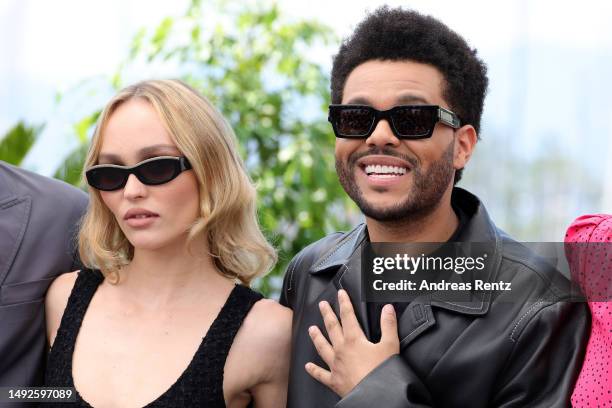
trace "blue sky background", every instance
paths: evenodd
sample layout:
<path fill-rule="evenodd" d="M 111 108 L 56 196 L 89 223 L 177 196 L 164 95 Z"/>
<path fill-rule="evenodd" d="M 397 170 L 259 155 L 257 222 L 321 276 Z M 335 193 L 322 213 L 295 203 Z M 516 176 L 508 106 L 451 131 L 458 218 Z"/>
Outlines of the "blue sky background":
<path fill-rule="evenodd" d="M 551 227 L 541 234 L 522 237 L 554 240 L 576 215 L 589 212 L 612 212 L 612 2 L 589 0 L 578 2 L 544 0 L 490 1 L 386 1 L 391 6 L 406 6 L 437 17 L 466 38 L 488 64 L 490 81 L 481 135 L 482 142 L 466 172 L 465 185 L 493 203 L 489 208 L 506 229 L 512 230 L 515 217 L 536 218 L 544 203 L 528 190 L 522 192 L 531 198 L 515 209 L 496 201 L 496 193 L 484 179 L 501 177 L 516 185 L 519 194 L 527 176 L 536 178 L 536 174 L 499 168 L 496 164 L 508 156 L 529 159 L 555 155 L 573 160 L 571 174 L 549 175 L 551 184 L 566 183 L 551 196 L 562 204 Z M 164 16 L 183 14 L 187 1 L 105 0 L 101 1 L 53 0 L 0 0 L 0 136 L 21 119 L 33 124 L 47 123 L 41 139 L 26 160 L 25 166 L 46 175 L 51 175 L 75 141 L 70 124 L 109 99 L 112 91 L 104 86 L 128 51 L 131 39 L 138 28 L 155 26 Z M 331 26 L 340 37 L 346 36 L 368 11 L 386 2 L 374 1 L 286 1 L 278 2 L 286 13 L 295 18 L 313 18 Z M 132 80 L 173 75 L 171 68 L 144 67 L 140 71 L 130 73 Z M 329 68 L 334 48 L 312 50 L 312 57 Z M 85 79 L 91 89 L 71 97 L 71 92 Z M 58 92 L 68 96 L 58 104 L 56 100 Z"/>

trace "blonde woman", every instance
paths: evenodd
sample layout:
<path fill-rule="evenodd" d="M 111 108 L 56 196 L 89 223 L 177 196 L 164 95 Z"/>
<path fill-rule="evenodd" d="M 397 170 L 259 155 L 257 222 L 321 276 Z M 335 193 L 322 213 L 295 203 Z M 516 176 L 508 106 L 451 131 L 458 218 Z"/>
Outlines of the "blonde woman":
<path fill-rule="evenodd" d="M 275 260 L 275 253 L 258 228 L 255 210 L 255 192 L 239 157 L 233 132 L 219 113 L 207 100 L 179 80 L 145 81 L 126 88 L 111 100 L 101 114 L 85 166 L 91 201 L 80 230 L 79 251 L 86 269 L 62 275 L 51 285 L 46 300 L 47 329 L 50 348 L 46 376 L 48 386 L 67 386 L 76 388 L 77 403 L 66 406 L 125 407 L 246 407 L 285 407 L 291 320 L 291 311 L 247 288 L 252 279 L 267 272 Z"/>

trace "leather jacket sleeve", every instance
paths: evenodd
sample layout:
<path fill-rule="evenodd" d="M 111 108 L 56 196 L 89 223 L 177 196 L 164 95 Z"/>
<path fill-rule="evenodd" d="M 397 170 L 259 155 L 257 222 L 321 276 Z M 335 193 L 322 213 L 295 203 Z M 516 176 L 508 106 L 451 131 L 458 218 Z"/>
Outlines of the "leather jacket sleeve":
<path fill-rule="evenodd" d="M 589 323 L 588 309 L 584 303 L 555 302 L 542 305 L 533 304 L 533 308 L 541 307 L 532 318 L 517 322 L 514 340 L 515 345 L 504 370 L 500 374 L 499 385 L 489 406 L 500 407 L 528 406 L 533 407 L 569 407 L 571 395 L 584 354 Z M 361 381 L 352 391 L 336 404 L 336 408 L 363 408 L 377 406 L 383 406 L 387 408 L 434 407 L 432 397 L 426 387 L 400 355 L 395 355 L 386 360 Z"/>
<path fill-rule="evenodd" d="M 548 408 L 553 407 L 571 407 L 570 398 L 583 360 L 590 327 L 590 315 L 586 303 L 568 302 L 561 301 L 549 304 L 542 308 L 524 327 L 521 333 L 516 335 L 515 346 L 505 369 L 500 374 L 499 387 L 492 402 L 492 406 L 499 407 L 524 406 Z"/>
<path fill-rule="evenodd" d="M 293 299 L 289 296 L 293 297 L 295 290 L 289 290 L 294 288 L 292 287 L 296 284 L 294 275 L 297 264 L 302 253 L 299 254 L 291 260 L 287 268 L 283 281 L 283 283 L 280 295 L 279 302 L 282 305 L 293 309 Z"/>
<path fill-rule="evenodd" d="M 349 408 L 372 407 L 376 406 L 388 408 L 397 408 L 408 407 L 423 408 L 432 406 L 430 394 L 426 387 L 400 355 L 394 355 L 383 362 L 367 376 L 348 394 L 335 405 L 336 408 Z"/>

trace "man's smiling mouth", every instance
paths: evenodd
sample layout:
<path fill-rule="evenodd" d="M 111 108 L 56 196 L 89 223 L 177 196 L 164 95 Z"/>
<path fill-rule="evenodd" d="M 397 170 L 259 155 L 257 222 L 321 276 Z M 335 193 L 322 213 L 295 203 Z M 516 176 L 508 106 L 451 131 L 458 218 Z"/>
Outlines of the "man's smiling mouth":
<path fill-rule="evenodd" d="M 394 166 L 375 164 L 365 165 L 363 169 L 368 176 L 373 176 L 377 177 L 386 178 L 401 176 L 405 174 L 409 170 L 404 167 Z"/>
<path fill-rule="evenodd" d="M 367 155 L 357 161 L 357 165 L 370 181 L 378 180 L 382 182 L 387 181 L 398 180 L 410 172 L 412 168 L 411 163 L 400 158 L 388 155 Z"/>

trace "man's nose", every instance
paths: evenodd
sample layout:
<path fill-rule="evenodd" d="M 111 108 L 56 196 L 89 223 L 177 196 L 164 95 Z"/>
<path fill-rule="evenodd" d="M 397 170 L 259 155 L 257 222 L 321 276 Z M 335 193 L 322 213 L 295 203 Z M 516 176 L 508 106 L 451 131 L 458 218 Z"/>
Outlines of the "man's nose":
<path fill-rule="evenodd" d="M 134 174 L 130 174 L 124 187 L 124 197 L 128 199 L 134 199 L 146 196 L 147 188 Z"/>
<path fill-rule="evenodd" d="M 381 119 L 376 125 L 375 129 L 372 133 L 366 140 L 366 144 L 372 147 L 376 146 L 379 147 L 392 146 L 396 147 L 400 145 L 400 140 L 395 136 L 392 130 L 389 122 L 385 119 Z"/>

